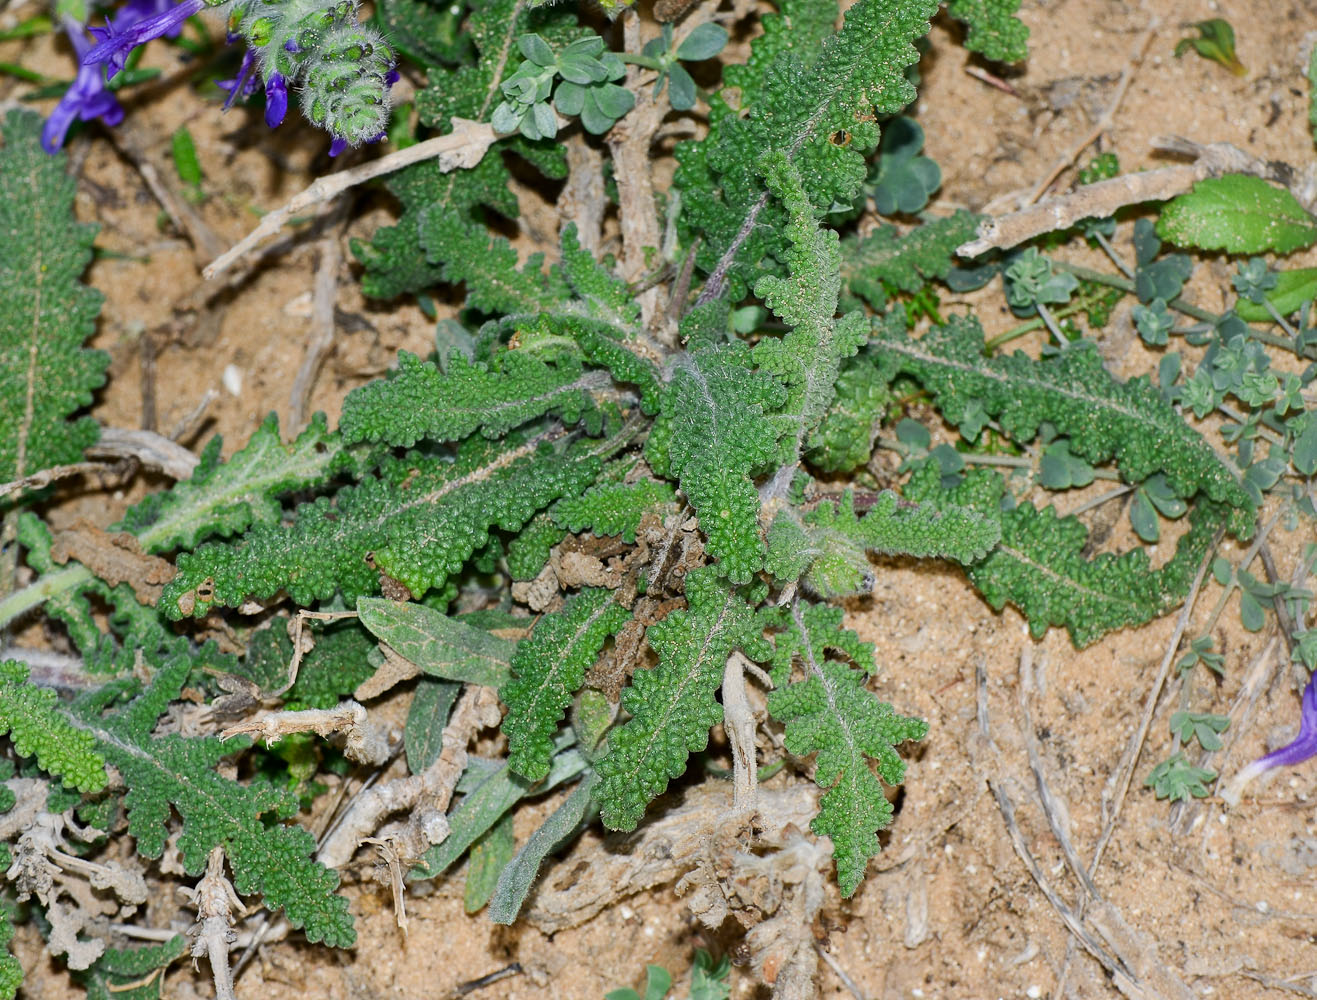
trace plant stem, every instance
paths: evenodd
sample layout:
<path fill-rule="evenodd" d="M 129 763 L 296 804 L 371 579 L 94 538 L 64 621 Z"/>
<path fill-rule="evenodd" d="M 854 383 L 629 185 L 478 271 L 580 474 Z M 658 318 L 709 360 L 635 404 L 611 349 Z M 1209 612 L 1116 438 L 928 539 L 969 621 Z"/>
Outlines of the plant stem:
<path fill-rule="evenodd" d="M 1119 289 L 1131 294 L 1137 294 L 1134 281 L 1060 260 L 1053 260 L 1053 265 L 1059 269 L 1070 273 L 1081 279 Z M 1272 333 L 1247 326 L 1250 336 L 1263 343 L 1280 348 L 1305 358 L 1317 358 L 1317 352 L 1297 349 L 1295 343 L 1289 339 Z M 1220 322 L 1222 316 L 1191 304 L 1178 297 L 1167 303 L 1168 307 L 1200 321 L 1216 324 Z"/>
<path fill-rule="evenodd" d="M 662 63 L 658 58 L 643 55 L 624 52 L 615 53 L 623 63 L 633 64 L 656 71 L 660 71 L 664 68 Z"/>
<path fill-rule="evenodd" d="M 1135 275 L 1133 270 L 1128 267 L 1121 259 L 1107 238 L 1101 232 L 1094 232 L 1093 236 L 1101 248 L 1121 273 L 1128 279 L 1134 279 Z"/>

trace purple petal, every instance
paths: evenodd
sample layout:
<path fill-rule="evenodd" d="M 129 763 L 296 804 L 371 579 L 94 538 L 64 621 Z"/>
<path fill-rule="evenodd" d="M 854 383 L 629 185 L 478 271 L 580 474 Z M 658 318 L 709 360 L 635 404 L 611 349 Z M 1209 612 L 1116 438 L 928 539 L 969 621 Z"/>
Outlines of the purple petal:
<path fill-rule="evenodd" d="M 1300 731 L 1296 739 L 1289 744 L 1259 759 L 1254 766 L 1266 770 L 1276 767 L 1285 767 L 1294 766 L 1317 754 L 1317 673 L 1307 683 L 1302 699 L 1301 710 Z"/>
<path fill-rule="evenodd" d="M 331 143 L 328 154 L 331 157 L 336 157 L 342 153 L 347 147 L 347 141 L 342 138 L 334 138 Z"/>
<path fill-rule="evenodd" d="M 385 75 L 385 83 L 389 88 L 400 80 L 400 74 L 396 67 L 391 67 Z"/>
<path fill-rule="evenodd" d="M 1313 673 L 1304 691 L 1301 703 L 1300 729 L 1298 735 L 1291 743 L 1256 760 L 1241 770 L 1222 793 L 1223 798 L 1232 805 L 1237 803 L 1245 786 L 1263 773 L 1278 767 L 1292 767 L 1304 762 L 1317 754 L 1317 673 Z"/>
<path fill-rule="evenodd" d="M 177 6 L 130 24 L 123 23 L 128 19 L 120 16 L 117 23 L 107 22 L 107 28 L 92 28 L 92 33 L 101 41 L 82 56 L 83 65 L 104 63 L 111 77 L 122 70 L 128 56 L 137 46 L 157 37 L 178 34 L 187 19 L 206 8 L 206 0 L 184 0 Z"/>
<path fill-rule="evenodd" d="M 100 118 L 109 126 L 117 125 L 123 120 L 124 112 L 112 93 L 106 90 L 102 68 L 99 64 L 80 65 L 76 77 L 43 127 L 41 142 L 44 150 L 52 154 L 63 145 L 68 129 L 75 119 L 86 121 Z M 84 33 L 81 24 L 67 16 L 63 21 L 63 28 L 75 50 L 80 57 L 92 47 Z"/>
<path fill-rule="evenodd" d="M 255 55 L 249 48 L 244 54 L 237 76 L 233 80 L 217 81 L 217 86 L 228 91 L 228 96 L 223 105 L 223 110 L 228 110 L 233 104 L 235 100 L 249 96 L 254 90 L 256 81 L 255 66 Z"/>
<path fill-rule="evenodd" d="M 272 73 L 266 81 L 265 89 L 266 97 L 265 122 L 269 128 L 276 128 L 284 120 L 288 107 L 288 92 L 286 82 L 283 76 L 278 73 Z"/>

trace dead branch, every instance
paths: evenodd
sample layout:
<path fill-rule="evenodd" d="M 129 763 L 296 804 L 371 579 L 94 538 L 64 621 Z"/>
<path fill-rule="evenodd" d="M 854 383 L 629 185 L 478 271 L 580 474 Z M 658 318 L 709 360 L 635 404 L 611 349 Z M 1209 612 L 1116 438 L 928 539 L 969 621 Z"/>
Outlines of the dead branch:
<path fill-rule="evenodd" d="M 1012 213 L 985 220 L 979 227 L 977 238 L 959 246 L 956 252 L 961 257 L 971 258 L 994 248 L 1009 248 L 1045 233 L 1067 229 L 1086 218 L 1104 218 L 1129 205 L 1168 200 L 1186 192 L 1203 179 L 1234 173 L 1244 173 L 1298 186 L 1298 173 L 1291 168 L 1258 159 L 1228 143 L 1198 144 L 1174 137 L 1161 137 L 1153 141 L 1154 149 L 1195 156 L 1195 162 L 1130 174 L 1082 186 L 1069 193 L 1050 198 Z"/>
<path fill-rule="evenodd" d="M 400 734 L 385 727 L 370 723 L 366 709 L 355 701 L 348 700 L 332 709 L 275 712 L 225 729 L 220 735 L 225 740 L 248 734 L 263 740 L 269 745 L 277 743 L 282 737 L 293 733 L 312 732 L 324 738 L 335 736 L 342 737 L 344 754 L 352 761 L 370 766 L 380 766 L 392 756 L 393 748 L 401 739 Z"/>
<path fill-rule="evenodd" d="M 1112 127 L 1116 115 L 1135 73 L 1141 64 L 1148 47 L 1159 24 L 1159 20 L 1154 17 L 1137 43 L 1132 57 L 1123 70 L 1111 102 L 1098 121 L 1084 138 L 1059 159 L 1034 189 L 1024 204 L 1029 205 L 1037 202 L 1059 175 L 1093 142 Z"/>
<path fill-rule="evenodd" d="M 457 781 L 467 764 L 467 745 L 480 730 L 498 725 L 501 719 L 496 692 L 489 688 L 469 684 L 459 700 L 441 738 L 441 752 L 432 765 L 422 774 L 394 780 L 360 794 L 317 853 L 317 859 L 328 867 L 337 868 L 347 864 L 361 842 L 374 833 L 385 816 L 405 810 L 413 812 L 404 829 L 391 834 L 396 850 L 406 858 L 419 857 L 429 846 L 442 841 L 449 831 L 445 815 Z"/>
<path fill-rule="evenodd" d="M 1088 868 L 1089 874 L 1095 874 L 1100 865 L 1102 856 L 1111 837 L 1127 794 L 1134 770 L 1146 739 L 1158 701 L 1192 613 L 1197 597 L 1222 534 L 1219 530 L 1195 576 L 1147 699 L 1139 726 L 1131 737 L 1119 766 L 1103 790 L 1101 797 L 1103 820 L 1103 829 Z"/>
<path fill-rule="evenodd" d="M 418 143 L 359 166 L 321 177 L 281 207 L 266 214 L 250 233 L 228 251 L 216 255 L 214 260 L 202 270 L 207 281 L 217 276 L 261 242 L 278 232 L 290 218 L 312 207 L 331 200 L 348 189 L 410 165 L 432 159 L 436 160 L 441 172 L 471 168 L 477 165 L 494 142 L 501 137 L 489 124 L 453 117 L 453 132 Z"/>
<path fill-rule="evenodd" d="M 246 910 L 224 873 L 224 848 L 218 845 L 209 853 L 206 873 L 194 889 L 182 890 L 198 909 L 198 923 L 192 928 L 193 942 L 191 953 L 195 962 L 198 957 L 206 956 L 210 963 L 216 991 L 216 1000 L 236 1000 L 233 987 L 233 977 L 229 960 L 229 947 L 237 939 L 232 929 L 235 911 L 239 916 L 246 914 Z"/>
<path fill-rule="evenodd" d="M 733 756 L 733 812 L 737 815 L 754 812 L 756 807 L 757 777 L 755 734 L 755 720 L 745 689 L 744 669 L 747 658 L 737 650 L 727 659 L 721 688 L 724 711 L 724 727 Z"/>
<path fill-rule="evenodd" d="M 1158 959 L 1154 949 L 1141 942 L 1113 906 L 1101 900 L 1096 900 L 1086 921 L 1062 899 L 1033 856 L 1016 819 L 1016 805 L 1005 789 L 1004 783 L 989 770 L 988 784 L 1001 812 L 1013 848 L 1032 878 L 1075 939 L 1104 967 L 1119 990 L 1132 1000 L 1190 1000 L 1194 995 L 1183 982 Z M 1000 751 L 992 740 L 988 709 L 987 674 L 981 659 L 976 667 L 978 735 L 988 754 L 1000 760 Z"/>
<path fill-rule="evenodd" d="M 676 880 L 699 869 L 710 848 L 710 838 L 726 827 L 726 787 L 712 781 L 687 792 L 683 802 L 645 824 L 637 833 L 624 839 L 625 849 L 616 851 L 609 840 L 588 849 L 579 865 L 567 865 L 545 876 L 530 898 L 528 919 L 546 934 L 582 924 L 606 908 L 641 891 Z M 783 846 L 790 838 L 788 827 L 797 832 L 806 829 L 817 808 L 817 788 L 804 781 L 783 790 L 759 790 L 760 846 Z M 693 877 L 682 887 L 692 894 L 690 904 L 697 913 L 731 912 L 726 895 L 715 879 Z"/>
<path fill-rule="evenodd" d="M 339 205 L 332 214 L 337 217 L 331 225 L 332 231 L 319 241 L 318 257 L 313 288 L 311 327 L 303 358 L 295 377 L 291 393 L 289 426 L 294 433 L 305 427 L 307 407 L 313 383 L 325 354 L 334 342 L 334 311 L 337 294 L 337 274 L 342 258 L 338 232 L 346 216 L 344 205 Z"/>

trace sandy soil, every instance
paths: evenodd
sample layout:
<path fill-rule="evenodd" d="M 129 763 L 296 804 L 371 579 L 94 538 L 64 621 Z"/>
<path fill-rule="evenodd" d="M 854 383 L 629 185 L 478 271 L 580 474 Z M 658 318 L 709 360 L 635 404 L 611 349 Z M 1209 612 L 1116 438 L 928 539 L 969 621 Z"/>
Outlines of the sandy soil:
<path fill-rule="evenodd" d="M 1062 909 L 1087 928 L 1097 949 L 1124 955 L 1145 996 L 1174 996 L 1173 974 L 1197 997 L 1317 996 L 1317 821 L 1317 768 L 1281 772 L 1231 812 L 1215 797 L 1173 812 L 1141 786 L 1151 767 L 1169 753 L 1168 715 L 1181 703 L 1201 711 L 1230 712 L 1245 677 L 1257 675 L 1263 692 L 1251 716 L 1238 720 L 1212 765 L 1226 775 L 1291 735 L 1297 715 L 1296 679 L 1272 624 L 1256 635 L 1244 632 L 1231 606 L 1214 633 L 1227 673 L 1219 683 L 1199 672 L 1186 693 L 1173 675 L 1159 695 L 1153 685 L 1176 623 L 1169 618 L 1077 651 L 1059 630 L 1034 644 L 1017 613 L 993 614 L 955 570 L 887 561 L 873 596 L 848 606 L 850 624 L 879 648 L 876 690 L 899 709 L 930 721 L 929 737 L 914 751 L 886 851 L 852 901 L 831 900 L 814 929 L 820 946 L 859 992 L 823 966 L 820 994 L 826 998 L 1114 997 L 1114 982 L 1067 928 Z M 1305 167 L 1314 154 L 1300 65 L 1300 39 L 1317 27 L 1317 4 L 1285 1 L 1025 0 L 1021 16 L 1033 31 L 1028 65 L 1006 75 L 1014 96 L 971 76 L 951 22 L 937 22 L 917 112 L 945 178 L 937 206 L 977 208 L 1031 188 L 1094 127 L 1126 71 L 1134 76 L 1111 128 L 1077 158 L 1114 150 L 1125 170 L 1157 165 L 1149 140 L 1167 134 L 1234 143 L 1253 153 Z M 108 296 L 95 343 L 114 360 L 93 414 L 108 425 L 141 426 L 146 397 L 154 395 L 155 426 L 167 432 L 210 387 L 218 392 L 192 445 L 219 431 L 231 450 L 273 409 L 287 421 L 290 388 L 310 332 L 309 299 L 322 243 L 301 233 L 199 309 L 177 309 L 198 286 L 204 253 L 167 221 L 129 158 L 93 129 L 71 144 L 80 179 L 79 212 L 105 227 L 98 245 L 121 255 L 98 260 L 89 279 Z M 579 928 L 547 936 L 525 924 L 502 930 L 461 911 L 461 872 L 409 901 L 412 927 L 405 939 L 394 926 L 388 891 L 366 881 L 349 889 L 360 935 L 357 948 L 342 954 L 286 942 L 266 948 L 239 979 L 239 994 L 251 997 L 438 998 L 464 982 L 517 961 L 524 972 L 472 995 L 509 998 L 588 998 L 622 985 L 641 986 L 646 962 L 684 971 L 695 945 L 731 949 L 736 935 L 706 936 L 669 888 L 639 894 Z M 207 175 L 201 219 L 225 247 L 326 167 L 322 139 L 290 121 L 271 144 L 254 112 L 228 113 L 184 88 L 156 87 L 134 102 L 118 143 L 169 176 L 168 136 L 184 122 L 195 136 Z M 339 276 L 340 334 L 315 383 L 310 404 L 334 417 L 345 391 L 389 366 L 399 347 L 425 353 L 433 329 L 414 304 L 364 302 L 358 295 L 345 246 Z M 1176 60 L 1170 52 L 1191 22 L 1218 15 L 1234 23 L 1246 78 L 1192 55 Z M 1129 376 L 1155 367 L 1156 358 L 1131 336 L 1127 302 L 1102 337 L 1116 371 Z M 1120 802 L 1089 891 L 1067 869 L 1061 843 L 1045 815 L 1030 755 L 1053 797 L 1053 820 L 1086 866 Z M 18 939 L 32 997 L 64 997 L 69 983 L 39 955 L 40 940 L 28 929 Z M 0 44 L 0 59 L 67 76 L 68 54 L 45 41 Z M 1187 295 L 1207 308 L 1221 308 L 1229 286 L 1227 263 L 1202 261 Z M 329 226 L 330 239 L 369 233 L 388 216 L 385 199 L 364 195 L 350 227 Z M 1270 541 L 1281 577 L 1288 578 L 1311 529 L 1289 533 L 1281 525 Z M 164 986 L 170 998 L 213 995 L 208 978 L 179 963 Z M 51 519 L 105 518 L 105 496 L 90 491 L 55 508 Z M 1014 322 L 988 294 L 976 294 L 990 334 Z M 1150 698 L 1155 711 L 1147 740 L 1133 765 L 1125 757 Z M 601 841 L 586 836 L 558 865 L 589 864 Z M 1209 581 L 1189 622 L 1194 636 L 1220 593 Z M 1017 806 L 1018 851 L 989 781 Z M 767 996 L 766 988 L 737 970 L 733 997 Z M 139 480 L 112 498 L 116 509 L 153 485 Z M 980 675 L 992 743 L 975 720 Z M 1021 860 L 1020 849 L 1035 858 L 1052 903 Z M 227 365 L 242 376 L 236 394 L 220 384 Z M 20 93 L 13 80 L 0 80 L 0 100 Z M 1119 524 L 1107 545 L 1129 546 Z M 1147 56 L 1131 65 L 1150 29 Z M 1317 265 L 1311 251 L 1291 263 Z M 1127 796 L 1118 784 L 1132 765 Z"/>

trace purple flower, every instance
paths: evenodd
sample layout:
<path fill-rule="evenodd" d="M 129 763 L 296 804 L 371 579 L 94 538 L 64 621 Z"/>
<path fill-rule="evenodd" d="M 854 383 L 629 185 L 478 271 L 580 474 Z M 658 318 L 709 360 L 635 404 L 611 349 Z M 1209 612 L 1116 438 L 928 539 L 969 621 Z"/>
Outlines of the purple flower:
<path fill-rule="evenodd" d="M 83 64 L 99 63 L 105 66 L 111 78 L 121 71 L 133 49 L 155 38 L 176 35 L 181 32 L 184 22 L 207 7 L 206 0 L 184 0 L 176 6 L 168 7 L 152 15 L 134 19 L 128 24 L 123 14 L 130 9 L 126 7 L 116 19 L 108 21 L 106 28 L 92 28 L 92 33 L 101 41 L 83 56 Z M 130 8 L 158 8 L 162 5 L 154 0 L 141 0 L 137 3 L 130 4 Z"/>
<path fill-rule="evenodd" d="M 44 125 L 41 140 L 43 148 L 48 154 L 54 154 L 62 147 L 69 127 L 75 119 L 88 121 L 99 118 L 112 128 L 124 119 L 124 112 L 112 93 L 106 89 L 102 66 L 82 64 L 81 59 L 93 46 L 86 37 L 81 24 L 69 17 L 64 17 L 63 27 L 80 61 L 79 69 L 76 77 Z"/>
<path fill-rule="evenodd" d="M 1317 755 L 1317 673 L 1313 673 L 1304 691 L 1301 703 L 1300 729 L 1296 738 L 1289 744 L 1258 759 L 1241 770 L 1223 793 L 1223 797 L 1233 805 L 1237 803 L 1244 787 L 1255 778 L 1274 768 L 1295 766 Z"/>
<path fill-rule="evenodd" d="M 259 73 L 255 70 L 256 57 L 251 49 L 246 49 L 237 76 L 233 79 L 216 81 L 217 86 L 228 93 L 222 109 L 228 110 L 236 100 L 248 98 L 254 94 L 260 83 Z M 229 41 L 235 40 L 231 35 Z"/>
<path fill-rule="evenodd" d="M 275 72 L 268 77 L 265 83 L 266 104 L 265 113 L 265 121 L 267 126 L 273 129 L 282 123 L 286 115 L 288 107 L 288 91 L 286 81 L 282 74 Z"/>

